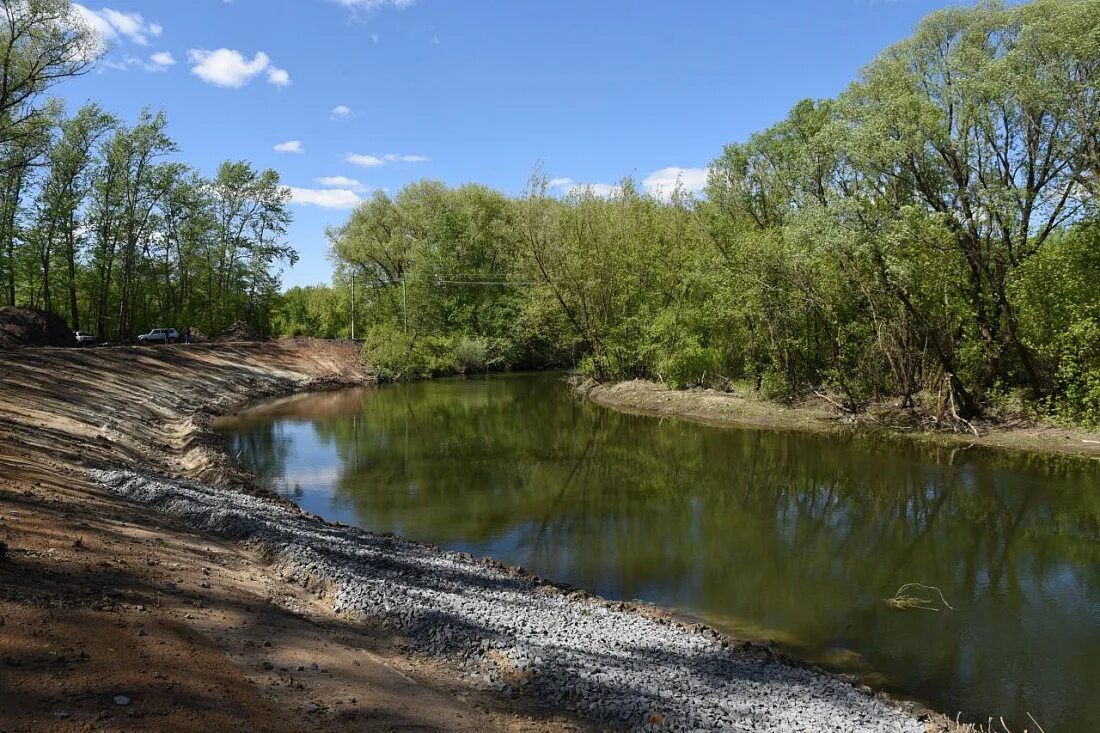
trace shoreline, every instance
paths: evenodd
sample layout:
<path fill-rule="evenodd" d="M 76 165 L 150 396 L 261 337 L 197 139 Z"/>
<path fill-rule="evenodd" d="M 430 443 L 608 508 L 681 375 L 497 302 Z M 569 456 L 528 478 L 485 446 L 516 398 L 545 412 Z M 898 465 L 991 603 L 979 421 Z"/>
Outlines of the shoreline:
<path fill-rule="evenodd" d="M 747 393 L 723 392 L 711 389 L 674 390 L 656 382 L 637 380 L 600 384 L 593 380 L 573 380 L 573 388 L 578 395 L 604 407 L 642 416 L 679 419 L 719 427 L 735 427 L 841 435 L 869 435 L 900 443 L 962 450 L 975 449 L 1030 455 L 1091 460 L 1100 460 L 1100 433 L 1077 428 L 1037 423 L 1006 425 L 989 422 L 980 425 L 978 436 L 965 432 L 938 431 L 920 427 L 897 425 L 858 416 L 844 420 L 833 406 L 823 400 L 808 400 L 792 405 L 767 401 Z"/>
<path fill-rule="evenodd" d="M 289 341 L 138 348 L 0 350 L 0 588 L 0 720 L 5 731 L 155 730 L 204 732 L 235 729 L 296 732 L 308 729 L 511 731 L 578 730 L 573 720 L 456 684 L 448 665 L 408 651 L 395 633 L 370 623 L 348 623 L 311 591 L 279 577 L 265 548 L 222 538 L 102 490 L 87 473 L 112 467 L 138 468 L 175 481 L 189 477 L 225 487 L 238 502 L 262 491 L 229 464 L 222 442 L 207 428 L 214 417 L 254 399 L 371 382 L 354 346 L 336 342 Z M 292 502 L 264 499 L 288 512 Z"/>
<path fill-rule="evenodd" d="M 532 696 L 534 705 L 575 713 L 599 726 L 633 730 L 720 729 L 746 723 L 764 730 L 797 730 L 809 718 L 817 725 L 855 731 L 925 731 L 932 714 L 920 705 L 858 688 L 848 680 L 760 645 L 734 640 L 704 623 L 691 622 L 655 606 L 608 600 L 569 585 L 548 581 L 519 568 L 399 537 L 336 524 L 263 497 L 246 497 L 197 482 L 159 479 L 128 471 L 93 471 L 92 479 L 113 493 L 180 518 L 204 531 L 263 546 L 280 577 L 329 600 L 339 615 L 395 630 L 413 650 L 447 662 L 473 685 L 507 698 Z M 750 719 L 732 712 L 752 706 Z"/>
<path fill-rule="evenodd" d="M 429 558 L 429 563 L 442 562 L 456 564 L 461 573 L 476 576 L 485 572 L 493 583 L 505 582 L 522 584 L 525 590 L 513 601 L 558 603 L 568 619 L 565 629 L 584 622 L 596 611 L 613 615 L 613 628 L 632 623 L 644 627 L 644 634 L 670 634 L 667 644 L 703 645 L 709 650 L 702 656 L 711 663 L 772 670 L 781 680 L 786 675 L 808 675 L 804 683 L 822 685 L 831 692 L 824 695 L 826 702 L 840 695 L 853 710 L 868 705 L 862 715 L 870 714 L 873 721 L 865 730 L 911 730 L 946 729 L 947 720 L 915 703 L 897 701 L 886 694 L 870 695 L 868 690 L 860 691 L 847 679 L 817 669 L 803 662 L 772 653 L 769 649 L 727 638 L 702 624 L 686 622 L 660 609 L 597 599 L 580 590 L 542 580 L 520 569 L 507 567 L 488 559 L 479 560 L 404 540 L 371 534 L 341 525 L 333 525 L 311 517 L 284 501 L 257 495 L 250 479 L 229 468 L 228 457 L 208 427 L 215 417 L 261 399 L 289 395 L 309 390 L 369 383 L 369 376 L 360 368 L 353 368 L 350 375 L 344 370 L 350 366 L 346 354 L 339 358 L 316 358 L 310 349 L 331 347 L 320 342 L 292 345 L 277 342 L 271 345 L 251 345 L 243 349 L 256 363 L 230 368 L 220 364 L 199 378 L 195 395 L 174 395 L 172 410 L 158 404 L 159 413 L 174 413 L 175 421 L 165 431 L 149 430 L 152 435 L 137 436 L 148 423 L 139 418 L 130 424 L 130 430 L 105 438 L 111 449 L 83 452 L 80 445 L 72 446 L 79 457 L 71 467 L 86 475 L 103 495 L 111 496 L 113 492 L 102 490 L 102 480 L 109 484 L 125 472 L 130 485 L 143 486 L 142 490 L 133 489 L 127 494 L 131 499 L 146 491 L 146 504 L 167 506 L 167 511 L 156 516 L 175 521 L 195 510 L 195 495 L 187 501 L 180 499 L 181 493 L 194 492 L 233 506 L 248 505 L 253 519 L 257 516 L 282 513 L 325 528 L 326 532 L 355 534 L 354 548 L 372 542 L 381 542 Z M 664 713 L 653 705 L 650 710 L 640 703 L 630 707 L 629 713 L 579 705 L 586 697 L 582 691 L 592 689 L 591 676 L 575 677 L 579 670 L 575 659 L 562 652 L 565 662 L 548 664 L 540 677 L 539 659 L 545 662 L 546 650 L 540 655 L 515 645 L 505 648 L 498 644 L 484 647 L 484 637 L 465 635 L 462 667 L 471 659 L 469 645 L 485 653 L 477 655 L 479 666 L 486 656 L 504 677 L 517 674 L 529 684 L 542 679 L 554 681 L 554 686 L 566 679 L 575 681 L 580 691 L 569 700 L 548 700 L 540 691 L 532 699 L 521 691 L 514 707 L 521 715 L 529 715 L 532 703 L 544 712 L 566 714 L 577 724 L 586 721 L 622 726 L 625 722 L 639 729 L 647 725 L 656 731 L 679 717 L 686 723 L 695 714 L 670 704 Z M 301 585 L 301 590 L 321 598 L 328 607 L 335 598 L 346 616 L 351 613 L 373 625 L 386 617 L 376 607 L 362 601 L 362 589 L 374 585 L 376 578 L 354 583 L 345 582 L 345 588 L 337 589 L 335 584 L 355 574 L 347 567 L 322 563 L 326 571 L 318 576 L 302 570 L 319 567 L 315 557 L 312 565 L 299 563 L 288 581 L 285 573 L 276 570 L 277 581 Z M 249 532 L 235 537 L 240 529 L 211 519 L 197 520 L 197 513 L 182 523 L 193 530 L 198 522 L 201 535 L 228 536 L 236 546 L 249 538 Z M 35 433 L 48 423 L 34 423 L 48 416 L 48 410 L 41 410 L 15 426 L 16 445 L 33 452 L 44 447 L 34 441 Z M 91 426 L 101 418 L 94 411 L 83 416 L 84 430 L 71 430 L 77 444 L 102 442 L 99 435 L 123 424 L 109 419 L 102 425 Z M 271 568 L 279 568 L 280 549 L 269 541 L 258 549 L 255 542 L 244 543 Z M 123 361 L 134 359 L 147 367 L 167 355 L 176 358 L 171 352 L 120 349 L 126 356 Z M 463 696 L 486 693 L 499 705 L 502 691 L 505 702 L 516 697 L 516 690 L 477 689 L 464 689 Z M 39 350 L 35 355 L 22 357 L 29 361 L 64 362 L 61 350 Z M 387 632 L 399 632 L 402 638 L 416 639 L 415 630 L 426 626 L 422 623 L 402 629 L 400 624 L 384 623 Z M 782 716 L 793 712 L 786 703 L 777 703 L 776 717 L 767 729 L 786 730 Z M 651 662 L 638 667 L 626 664 L 621 673 L 651 676 L 656 668 Z M 11 405 L 0 399 L 0 428 L 7 428 L 12 419 Z M 428 654 L 448 668 L 455 668 L 454 649 L 442 654 Z M 685 698 L 690 707 L 701 701 L 720 701 L 729 697 L 720 695 L 704 700 L 693 692 Z M 11 394 L 12 383 L 0 380 L 0 397 L 18 398 L 19 394 Z M 457 596 L 475 595 L 487 580 L 481 576 L 470 589 L 476 593 L 457 592 Z M 165 450 L 165 445 L 171 446 L 168 463 L 149 459 Z M 298 351 L 299 364 L 285 364 L 288 348 Z M 241 347 L 223 344 L 203 350 L 216 353 Z M 587 649 L 607 628 L 594 637 L 580 640 L 576 645 Z M 318 546 L 294 549 L 298 556 L 319 552 Z M 726 718 L 694 718 L 697 725 L 709 721 L 715 726 Z M 0 352 L 0 366 L 21 360 Z M 554 730 L 554 719 L 543 717 L 537 724 Z M 544 614 L 537 611 L 530 616 L 533 622 L 542 622 Z M 347 600 L 358 588 L 359 606 Z M 708 679 L 715 684 L 729 679 L 719 674 Z M 234 491 L 247 488 L 254 497 L 246 498 Z M 609 687 L 605 685 L 595 697 L 606 698 Z M 130 411 L 115 403 L 110 413 Z M 72 360 L 87 367 L 87 357 L 81 356 Z M 751 705 L 759 696 L 753 692 L 744 702 Z M 73 422 L 73 415 L 65 414 L 61 423 Z M 358 573 L 373 571 L 369 565 L 359 567 Z M 605 659 L 597 665 L 607 667 L 612 665 Z M 787 689 L 781 697 L 786 701 L 791 693 Z M 45 382 L 57 388 L 56 378 Z M 112 360 L 109 355 L 91 361 Z M 830 708 L 824 714 L 834 715 L 837 710 Z M 215 485 L 228 485 L 233 488 L 216 488 Z M 294 544 L 283 542 L 283 550 Z M 60 447 L 65 448 L 66 440 L 60 440 Z M 96 350 L 97 355 L 109 350 Z M 0 499 L 8 498 L 0 491 Z M 62 393 L 61 402 L 68 401 Z M 490 683 L 494 673 L 489 671 Z"/>

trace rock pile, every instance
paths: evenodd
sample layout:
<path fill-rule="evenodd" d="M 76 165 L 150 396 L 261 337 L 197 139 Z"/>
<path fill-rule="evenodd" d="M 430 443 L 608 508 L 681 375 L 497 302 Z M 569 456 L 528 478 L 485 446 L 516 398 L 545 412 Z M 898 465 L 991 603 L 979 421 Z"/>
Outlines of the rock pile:
<path fill-rule="evenodd" d="M 559 588 L 524 573 L 457 553 L 324 521 L 275 502 L 193 482 L 161 480 L 126 471 L 94 471 L 91 477 L 112 492 L 183 519 L 194 527 L 239 540 L 260 542 L 273 551 L 279 568 L 286 578 L 331 596 L 336 610 L 352 617 L 378 621 L 407 637 L 415 648 L 451 661 L 473 681 L 504 695 L 526 695 L 559 711 L 570 711 L 606 727 L 635 730 L 830 731 L 849 733 L 923 733 L 925 727 L 909 714 L 887 702 L 865 694 L 840 679 L 781 659 L 758 647 L 731 646 L 714 631 L 643 614 L 581 593 Z"/>

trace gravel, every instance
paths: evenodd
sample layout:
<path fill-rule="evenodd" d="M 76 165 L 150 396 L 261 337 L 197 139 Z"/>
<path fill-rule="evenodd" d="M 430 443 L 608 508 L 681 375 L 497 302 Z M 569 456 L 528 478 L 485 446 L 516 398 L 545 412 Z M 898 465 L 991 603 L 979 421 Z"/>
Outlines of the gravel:
<path fill-rule="evenodd" d="M 165 480 L 122 470 L 91 472 L 91 477 L 113 493 L 183 519 L 192 526 L 236 540 L 260 542 L 271 549 L 283 577 L 330 596 L 336 611 L 354 618 L 379 622 L 405 636 L 413 648 L 450 661 L 472 682 L 505 695 L 529 696 L 557 711 L 570 712 L 605 727 L 647 731 L 807 731 L 924 733 L 925 725 L 899 707 L 860 691 L 841 679 L 776 657 L 760 647 L 732 645 L 704 625 L 680 623 L 659 614 L 646 614 L 575 591 L 564 590 L 526 574 L 464 554 L 328 522 L 271 500 L 188 481 Z"/>

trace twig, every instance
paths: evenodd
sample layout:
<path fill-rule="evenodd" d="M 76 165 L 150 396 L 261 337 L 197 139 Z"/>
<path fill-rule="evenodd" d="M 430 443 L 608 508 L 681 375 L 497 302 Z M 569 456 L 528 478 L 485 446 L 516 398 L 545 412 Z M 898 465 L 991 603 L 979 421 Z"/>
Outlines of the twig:
<path fill-rule="evenodd" d="M 930 605 L 930 600 L 911 595 L 906 595 L 905 591 L 910 588 L 919 588 L 930 591 L 935 591 L 944 607 L 952 611 L 957 610 L 947 602 L 942 592 L 938 587 L 925 585 L 921 583 L 913 582 L 905 584 L 898 589 L 893 597 L 885 600 L 885 602 L 895 608 L 902 609 L 916 609 L 938 611 L 942 610 Z"/>

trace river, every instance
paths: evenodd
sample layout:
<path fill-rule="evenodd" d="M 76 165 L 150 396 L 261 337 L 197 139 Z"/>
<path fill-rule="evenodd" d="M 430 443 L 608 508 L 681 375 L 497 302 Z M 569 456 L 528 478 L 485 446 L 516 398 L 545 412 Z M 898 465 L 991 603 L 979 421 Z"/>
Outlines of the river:
<path fill-rule="evenodd" d="M 328 519 L 487 556 L 615 599 L 640 599 L 697 616 L 740 637 L 767 642 L 830 669 L 858 674 L 870 684 L 924 701 L 939 710 L 977 721 L 994 714 L 1022 728 L 1030 712 L 1049 732 L 1091 730 L 1100 718 L 1100 470 L 1095 461 L 910 446 L 873 438 L 715 427 L 623 414 L 577 399 L 557 374 L 537 374 L 432 381 L 305 395 L 258 407 L 218 423 L 238 461 L 268 487 Z M 909 591 L 930 600 L 930 608 L 900 608 L 884 601 L 913 581 L 939 589 Z"/>

